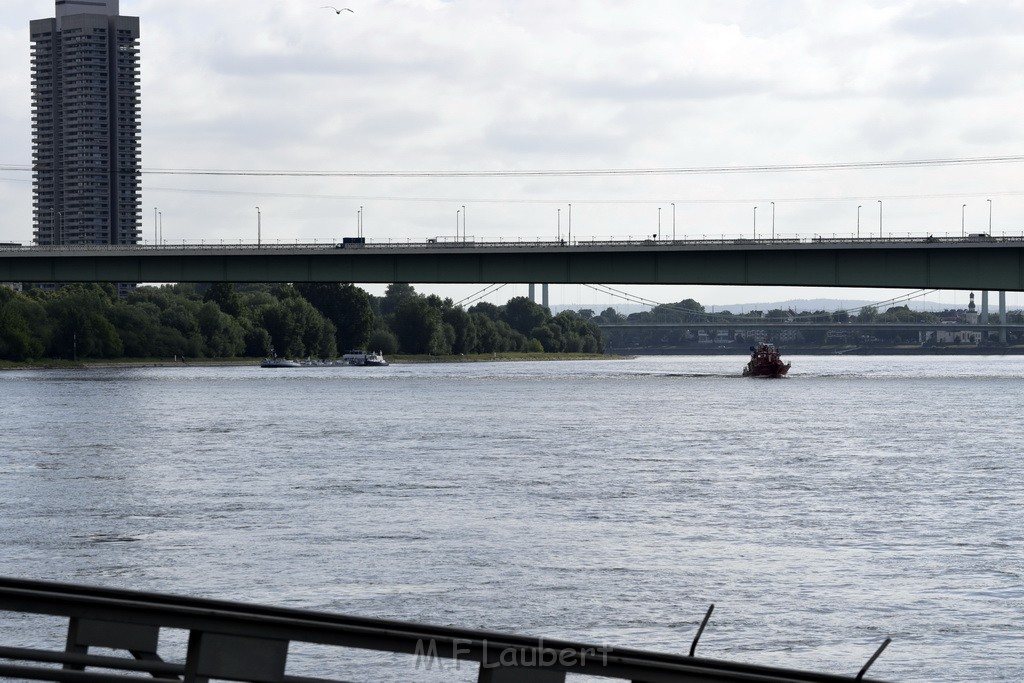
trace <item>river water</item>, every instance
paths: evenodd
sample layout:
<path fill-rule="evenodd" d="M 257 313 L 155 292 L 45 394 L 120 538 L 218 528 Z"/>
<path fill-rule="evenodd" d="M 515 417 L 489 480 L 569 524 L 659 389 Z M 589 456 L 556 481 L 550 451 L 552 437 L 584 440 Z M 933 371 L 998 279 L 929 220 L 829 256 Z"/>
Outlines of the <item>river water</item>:
<path fill-rule="evenodd" d="M 717 606 L 697 652 L 708 657 L 853 675 L 888 635 L 894 641 L 871 669 L 871 677 L 907 681 L 1021 681 L 1024 673 L 1024 491 L 1018 418 L 1024 398 L 1024 357 L 800 357 L 787 379 L 741 379 L 741 357 L 642 357 L 633 360 L 395 365 L 385 368 L 188 367 L 0 372 L 4 431 L 0 461 L 0 574 L 249 601 L 685 653 L 710 602 Z M 474 671 L 413 671 L 410 657 L 358 652 L 322 671 L 323 654 L 295 650 L 295 671 L 365 680 L 476 680 Z M 0 641 L 23 646 L 62 643 L 57 625 L 31 628 L 0 613 Z"/>

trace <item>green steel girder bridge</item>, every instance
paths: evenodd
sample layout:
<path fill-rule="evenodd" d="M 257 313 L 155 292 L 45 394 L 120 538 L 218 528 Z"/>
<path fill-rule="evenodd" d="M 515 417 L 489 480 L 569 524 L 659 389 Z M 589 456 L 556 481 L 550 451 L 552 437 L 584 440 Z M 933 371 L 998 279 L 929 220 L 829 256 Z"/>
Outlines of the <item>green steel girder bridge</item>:
<path fill-rule="evenodd" d="M 292 244 L 208 244 L 104 246 L 0 247 L 0 282 L 325 282 L 438 284 L 443 283 L 651 284 L 963 289 L 1024 291 L 1024 236 L 974 236 L 959 238 L 939 237 L 869 238 L 624 240 L 612 241 L 509 241 L 487 242 L 453 241 Z"/>

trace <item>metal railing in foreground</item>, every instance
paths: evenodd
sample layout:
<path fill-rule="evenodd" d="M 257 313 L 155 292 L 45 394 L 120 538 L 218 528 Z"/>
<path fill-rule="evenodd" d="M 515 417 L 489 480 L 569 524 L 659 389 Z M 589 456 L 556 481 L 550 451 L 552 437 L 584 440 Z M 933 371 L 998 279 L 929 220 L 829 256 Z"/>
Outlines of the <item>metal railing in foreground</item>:
<path fill-rule="evenodd" d="M 708 611 L 686 656 L 497 633 L 160 594 L 6 578 L 0 578 L 0 611 L 69 618 L 65 649 L 53 650 L 0 646 L 0 677 L 33 680 L 105 683 L 156 679 L 203 683 L 212 679 L 269 683 L 325 683 L 339 679 L 288 675 L 287 662 L 290 644 L 306 643 L 404 654 L 419 658 L 418 667 L 426 668 L 423 658 L 440 663 L 470 662 L 479 667 L 479 683 L 563 683 L 569 673 L 648 683 L 745 682 L 778 683 L 859 681 L 888 643 L 888 638 L 856 675 L 840 676 L 695 657 L 694 652 L 712 610 Z M 158 648 L 162 629 L 188 632 L 184 662 L 164 661 Z M 90 648 L 113 650 L 114 654 L 90 654 Z M 374 680 L 373 671 L 360 678 Z"/>

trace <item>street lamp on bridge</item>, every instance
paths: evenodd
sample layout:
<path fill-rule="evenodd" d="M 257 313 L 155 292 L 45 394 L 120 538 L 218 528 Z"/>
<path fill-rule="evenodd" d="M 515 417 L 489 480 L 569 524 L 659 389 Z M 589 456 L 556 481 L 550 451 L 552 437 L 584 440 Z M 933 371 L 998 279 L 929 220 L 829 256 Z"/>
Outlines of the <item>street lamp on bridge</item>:
<path fill-rule="evenodd" d="M 753 236 L 756 241 L 757 236 L 756 231 L 756 212 L 758 207 L 754 205 L 753 210 Z"/>
<path fill-rule="evenodd" d="M 992 233 L 992 199 L 987 199 L 989 207 L 989 225 L 988 234 L 991 235 Z"/>
<path fill-rule="evenodd" d="M 673 242 L 676 238 L 676 216 L 675 203 L 671 203 L 672 209 L 672 226 Z"/>
<path fill-rule="evenodd" d="M 877 200 L 879 205 L 879 234 L 880 240 L 883 236 L 882 227 L 882 200 Z"/>
<path fill-rule="evenodd" d="M 965 237 L 965 214 L 966 204 L 962 204 L 962 238 Z"/>
<path fill-rule="evenodd" d="M 860 235 L 860 213 L 862 206 L 858 204 L 857 211 L 857 236 L 859 239 Z"/>
<path fill-rule="evenodd" d="M 258 235 L 257 244 L 258 248 L 260 248 L 261 242 L 261 211 L 259 206 L 256 206 L 257 214 Z"/>
<path fill-rule="evenodd" d="M 774 241 L 775 235 L 775 201 L 770 202 L 772 209 L 772 229 L 771 236 Z"/>

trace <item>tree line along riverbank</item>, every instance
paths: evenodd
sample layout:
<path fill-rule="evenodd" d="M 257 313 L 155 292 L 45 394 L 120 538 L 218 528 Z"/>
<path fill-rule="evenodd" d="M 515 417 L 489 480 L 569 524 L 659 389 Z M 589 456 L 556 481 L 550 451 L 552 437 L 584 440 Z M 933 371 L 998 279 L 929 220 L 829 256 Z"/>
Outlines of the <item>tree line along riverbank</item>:
<path fill-rule="evenodd" d="M 0 360 L 23 363 L 127 359 L 181 359 L 193 361 L 263 358 L 271 354 L 295 358 L 336 358 L 349 348 L 369 348 L 393 357 L 397 354 L 440 357 L 517 353 L 546 354 L 569 353 L 601 354 L 605 350 L 599 327 L 568 310 L 553 317 L 547 309 L 525 297 L 512 298 L 503 306 L 483 302 L 465 309 L 437 296 L 418 294 L 410 284 L 390 284 L 384 296 L 376 297 L 351 284 L 239 285 L 221 283 L 137 287 L 122 298 L 111 284 L 76 284 L 49 291 L 37 288 L 22 292 L 0 287 Z"/>

